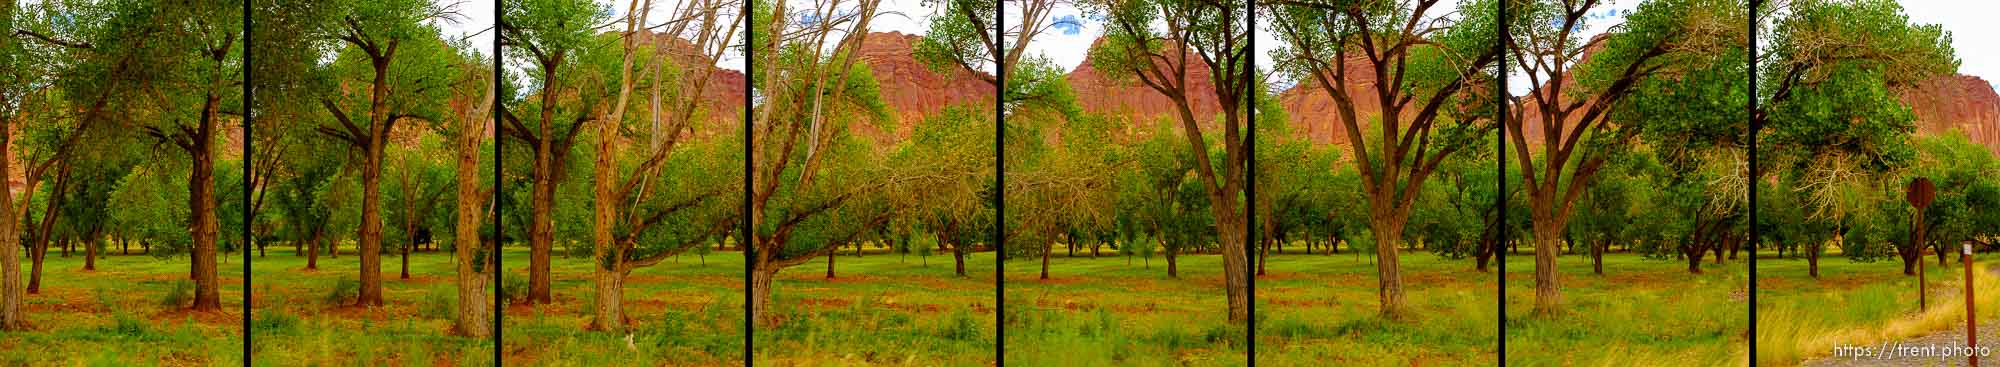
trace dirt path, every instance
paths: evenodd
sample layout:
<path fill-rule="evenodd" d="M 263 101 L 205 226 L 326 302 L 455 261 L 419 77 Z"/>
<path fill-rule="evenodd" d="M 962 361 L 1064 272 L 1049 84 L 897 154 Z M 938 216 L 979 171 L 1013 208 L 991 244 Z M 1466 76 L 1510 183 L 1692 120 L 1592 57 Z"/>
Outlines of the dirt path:
<path fill-rule="evenodd" d="M 1965 346 L 1965 331 L 1962 324 L 1953 324 L 1957 327 L 1910 339 L 1864 346 L 1854 346 L 1857 350 L 1849 350 L 1849 355 L 1828 356 L 1800 364 L 1805 367 L 1901 366 L 1967 366 L 1965 351 L 1958 350 Z M 1979 346 L 1987 347 L 1989 353 L 1981 355 L 1978 366 L 2000 366 L 2000 319 L 1984 319 L 1978 325 Z M 1985 270 L 1991 275 L 2000 275 L 2000 267 L 1988 266 Z"/>

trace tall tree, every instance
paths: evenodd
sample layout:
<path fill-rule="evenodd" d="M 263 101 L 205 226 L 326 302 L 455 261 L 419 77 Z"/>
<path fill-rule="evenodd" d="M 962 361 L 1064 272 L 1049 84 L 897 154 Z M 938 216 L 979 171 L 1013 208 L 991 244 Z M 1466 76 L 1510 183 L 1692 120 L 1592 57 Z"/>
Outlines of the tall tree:
<path fill-rule="evenodd" d="M 1650 79 L 1679 80 L 1671 76 L 1707 65 L 1725 65 L 1729 55 L 1744 55 L 1747 8 L 1734 0 L 1647 0 L 1605 35 L 1585 41 L 1580 35 L 1592 10 L 1603 4 L 1599 1 L 1510 0 L 1509 37 L 1502 40 L 1506 45 L 1506 61 L 1536 88 L 1522 96 L 1510 96 L 1504 133 L 1528 195 L 1536 262 L 1536 314 L 1553 314 L 1562 308 L 1556 269 L 1557 250 L 1579 199 L 1615 152 L 1635 144 L 1650 122 L 1615 118 L 1612 110 Z M 1527 127 L 1535 128 L 1539 134 L 1530 140 Z"/>
<path fill-rule="evenodd" d="M 1335 116 L 1353 154 L 1369 209 L 1369 229 L 1376 240 L 1380 314 L 1395 317 L 1407 312 L 1398 249 L 1403 242 L 1404 230 L 1428 178 L 1455 152 L 1475 144 L 1495 126 L 1489 86 L 1500 52 L 1490 45 L 1496 34 L 1497 1 L 1462 1 L 1456 10 L 1438 9 L 1440 0 L 1406 1 L 1279 1 L 1269 7 L 1279 39 L 1289 46 L 1279 52 L 1278 69 L 1327 93 L 1335 103 Z M 1361 116 L 1356 105 L 1373 101 L 1380 116 Z M 1372 121 L 1379 136 L 1373 140 L 1363 136 L 1363 128 Z M 1357 80 L 1377 81 L 1363 87 Z"/>
<path fill-rule="evenodd" d="M 609 9 L 591 2 L 568 0 L 525 0 L 504 2 L 500 26 L 503 49 L 511 53 L 510 57 L 528 60 L 530 79 L 525 91 L 536 99 L 528 100 L 526 96 L 509 97 L 523 99 L 504 104 L 517 107 L 501 109 L 504 119 L 500 127 L 503 140 L 524 145 L 530 152 L 532 164 L 529 171 L 532 194 L 528 236 L 530 252 L 528 301 L 534 303 L 551 303 L 549 264 L 554 235 L 555 196 L 579 133 L 587 123 L 601 117 L 589 111 L 605 96 L 579 85 L 574 57 L 595 42 L 595 27 L 608 21 Z M 516 110 L 538 112 L 534 114 L 516 114 Z"/>
<path fill-rule="evenodd" d="M 1220 241 L 1230 322 L 1249 323 L 1248 226 L 1243 196 L 1248 158 L 1252 153 L 1246 142 L 1251 133 L 1245 130 L 1248 97 L 1253 87 L 1245 3 L 1237 1 L 1188 2 L 1147 0 L 1093 0 L 1086 5 L 1091 11 L 1104 15 L 1107 24 L 1105 45 L 1092 51 L 1092 59 L 1101 61 L 1098 66 L 1124 77 L 1132 77 L 1171 100 L 1184 138 L 1193 157 L 1195 180 L 1205 191 Z M 1206 68 L 1221 116 L 1196 116 L 1190 77 L 1198 68 Z M 1210 136 L 1203 130 L 1204 121 L 1220 117 L 1222 152 L 1219 160 L 1210 156 Z"/>
<path fill-rule="evenodd" d="M 333 122 L 319 125 L 315 131 L 349 147 L 357 154 L 361 164 L 357 167 L 362 188 L 359 226 L 356 238 L 360 257 L 360 287 L 356 304 L 369 307 L 383 305 L 380 266 L 383 219 L 381 184 L 386 150 L 398 123 L 407 120 L 437 121 L 451 79 L 452 67 L 445 62 L 445 45 L 432 21 L 456 19 L 452 10 L 423 0 L 329 2 L 327 12 L 314 29 L 316 37 L 337 42 L 333 63 L 324 66 L 325 79 L 320 81 L 316 100 L 333 118 Z M 350 84 L 368 86 L 365 93 L 347 88 Z"/>

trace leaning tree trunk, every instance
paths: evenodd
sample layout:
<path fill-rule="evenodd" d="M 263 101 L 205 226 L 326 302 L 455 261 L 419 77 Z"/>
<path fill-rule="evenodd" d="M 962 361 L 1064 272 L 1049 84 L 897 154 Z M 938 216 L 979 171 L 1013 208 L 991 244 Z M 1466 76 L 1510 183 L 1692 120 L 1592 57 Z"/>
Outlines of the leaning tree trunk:
<path fill-rule="evenodd" d="M 1049 274 L 1049 259 L 1052 249 L 1050 248 L 1051 244 L 1046 244 L 1042 246 L 1043 251 L 1042 251 L 1040 279 L 1045 280 L 1050 279 Z"/>
<path fill-rule="evenodd" d="M 457 133 L 456 170 L 457 181 L 454 232 L 458 301 L 452 334 L 474 338 L 485 338 L 493 333 L 489 303 L 491 299 L 486 293 L 490 275 L 481 271 L 494 271 L 496 260 L 493 256 L 482 257 L 475 251 L 485 249 L 480 233 L 482 207 L 485 200 L 479 192 L 479 182 L 477 178 L 481 124 L 469 118 L 461 119 Z M 469 117 L 486 115 L 494 102 L 494 86 L 489 85 L 487 96 Z"/>

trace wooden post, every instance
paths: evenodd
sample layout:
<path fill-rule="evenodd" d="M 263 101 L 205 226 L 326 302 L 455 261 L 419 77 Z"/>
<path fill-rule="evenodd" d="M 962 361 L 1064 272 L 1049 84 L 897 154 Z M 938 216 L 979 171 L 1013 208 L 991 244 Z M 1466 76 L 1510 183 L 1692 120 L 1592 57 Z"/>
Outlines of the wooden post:
<path fill-rule="evenodd" d="M 1970 240 L 1962 244 L 1962 260 L 1965 276 L 1964 287 L 1965 293 L 1967 336 L 1967 343 L 1966 348 L 1968 360 L 1968 366 L 1977 366 L 1978 354 L 1975 350 L 1977 346 L 1976 339 L 1977 334 L 1974 292 L 1972 263 L 1973 247 Z"/>

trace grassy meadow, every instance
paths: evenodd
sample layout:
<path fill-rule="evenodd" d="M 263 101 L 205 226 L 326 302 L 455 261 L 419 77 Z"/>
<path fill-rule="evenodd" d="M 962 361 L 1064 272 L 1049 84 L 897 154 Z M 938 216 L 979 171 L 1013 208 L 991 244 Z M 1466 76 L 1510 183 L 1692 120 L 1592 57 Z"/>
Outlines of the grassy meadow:
<path fill-rule="evenodd" d="M 252 315 L 253 366 L 315 365 L 323 366 L 492 366 L 493 352 L 491 339 L 449 336 L 456 305 L 455 266 L 450 251 L 414 251 L 409 258 L 411 279 L 400 279 L 402 258 L 399 252 L 382 255 L 382 269 L 384 306 L 372 309 L 351 306 L 358 287 L 359 258 L 350 242 L 337 259 L 322 254 L 317 261 L 317 270 L 305 270 L 307 257 L 295 255 L 290 246 L 268 248 L 266 257 L 252 259 L 254 309 Z"/>
<path fill-rule="evenodd" d="M 1409 315 L 1397 321 L 1380 316 L 1377 272 L 1373 253 L 1348 250 L 1333 255 L 1301 254 L 1296 246 L 1282 255 L 1274 249 L 1266 265 L 1267 275 L 1257 278 L 1258 364 L 1280 366 L 1331 365 L 1354 366 L 1489 366 L 1497 364 L 1497 281 L 1495 273 L 1474 271 L 1473 259 L 1453 260 L 1420 251 L 1405 251 L 1401 257 Z"/>
<path fill-rule="evenodd" d="M 1962 290 L 1963 269 L 1954 255 L 1947 266 L 1938 266 L 1935 257 L 1925 257 L 1929 307 L 1919 312 L 1916 290 L 1917 276 L 1903 276 L 1900 260 L 1891 256 L 1872 262 L 1857 262 L 1836 254 L 1825 255 L 1819 260 L 1820 279 L 1809 277 L 1808 265 L 1803 258 L 1777 259 L 1774 252 L 1761 256 L 1758 265 L 1758 366 L 1793 366 L 1809 360 L 1832 356 L 1834 348 L 1842 346 L 1877 346 L 1882 343 L 1909 339 L 1946 330 L 1962 330 L 1964 317 Z M 2000 285 L 1985 264 L 1976 264 L 1982 271 L 1975 271 L 1975 294 L 1983 328 L 2000 306 Z"/>
<path fill-rule="evenodd" d="M 633 323 L 631 336 L 585 331 L 594 311 L 594 286 L 590 256 L 564 257 L 559 245 L 551 263 L 553 304 L 533 306 L 509 302 L 503 318 L 504 365 L 563 366 L 661 365 L 670 366 L 741 366 L 743 346 L 743 260 L 741 252 L 715 252 L 703 258 L 690 253 L 633 271 L 626 279 L 623 310 Z M 503 287 L 514 294 L 525 296 L 528 278 L 529 253 L 525 247 L 507 247 L 503 252 Z"/>
<path fill-rule="evenodd" d="M 1075 256 L 1051 255 L 1049 280 L 1039 280 L 1040 257 L 1021 257 L 1007 263 L 1006 301 L 1008 314 L 1006 360 L 1009 366 L 1242 366 L 1249 363 L 1244 326 L 1229 325 L 1221 255 L 1182 255 L 1178 260 L 1179 279 L 1167 278 L 1165 258 L 1156 256 L 1149 260 L 1110 255 L 1094 258 L 1081 251 Z"/>
<path fill-rule="evenodd" d="M 1710 257 L 1702 263 L 1703 274 L 1688 274 L 1684 260 L 1652 259 L 1624 251 L 1604 254 L 1604 276 L 1593 275 L 1591 258 L 1581 255 L 1563 255 L 1557 260 L 1565 311 L 1555 316 L 1534 315 L 1534 260 L 1531 249 L 1524 246 L 1519 254 L 1507 254 L 1507 366 L 1731 366 L 1748 365 L 1748 259 L 1727 260 L 1717 265 Z"/>
<path fill-rule="evenodd" d="M 950 253 L 928 257 L 870 252 L 856 258 L 851 250 L 842 252 L 835 261 L 836 278 L 827 280 L 824 257 L 779 272 L 773 286 L 772 309 L 783 320 L 776 328 L 756 329 L 753 362 L 759 366 L 989 366 L 995 364 L 995 306 L 994 253 L 982 252 L 967 255 L 967 277 L 956 277 Z"/>
<path fill-rule="evenodd" d="M 236 366 L 242 359 L 241 315 L 242 303 L 241 254 L 221 254 L 218 275 L 222 313 L 191 313 L 184 310 L 193 300 L 193 284 L 188 280 L 189 268 L 187 256 L 162 259 L 140 254 L 99 256 L 95 271 L 83 271 L 84 255 L 78 252 L 62 258 L 58 248 L 50 248 L 45 260 L 40 294 L 27 295 L 21 307 L 33 330 L 28 332 L 0 332 L 0 352 L 0 366 L 86 365 L 91 366 Z M 22 260 L 23 286 L 31 265 L 25 255 Z"/>

